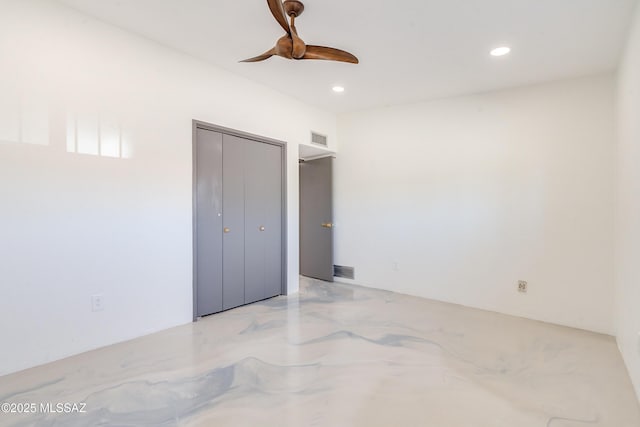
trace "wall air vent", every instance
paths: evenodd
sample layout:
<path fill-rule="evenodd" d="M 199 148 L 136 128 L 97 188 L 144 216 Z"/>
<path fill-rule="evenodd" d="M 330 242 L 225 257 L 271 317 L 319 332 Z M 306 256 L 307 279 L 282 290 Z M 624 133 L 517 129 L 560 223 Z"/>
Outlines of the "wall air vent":
<path fill-rule="evenodd" d="M 328 143 L 327 142 L 327 136 L 315 132 L 311 132 L 311 142 L 315 144 L 322 145 L 322 146 L 327 147 Z"/>
<path fill-rule="evenodd" d="M 344 266 L 334 265 L 334 277 L 344 278 L 349 279 L 354 279 L 354 267 L 350 267 Z"/>

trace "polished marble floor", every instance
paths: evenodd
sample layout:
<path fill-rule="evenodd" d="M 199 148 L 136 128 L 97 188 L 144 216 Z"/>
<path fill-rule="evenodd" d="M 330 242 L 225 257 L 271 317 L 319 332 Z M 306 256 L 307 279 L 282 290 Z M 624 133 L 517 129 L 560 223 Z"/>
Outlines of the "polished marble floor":
<path fill-rule="evenodd" d="M 0 414 L 0 426 L 331 426 L 538 427 L 640 427 L 640 409 L 613 338 L 606 336 L 378 290 L 303 279 L 299 296 L 280 297 L 206 318 L 201 321 L 0 378 L 0 403 L 85 403 L 84 412 L 57 413 L 58 409 L 32 414 Z"/>

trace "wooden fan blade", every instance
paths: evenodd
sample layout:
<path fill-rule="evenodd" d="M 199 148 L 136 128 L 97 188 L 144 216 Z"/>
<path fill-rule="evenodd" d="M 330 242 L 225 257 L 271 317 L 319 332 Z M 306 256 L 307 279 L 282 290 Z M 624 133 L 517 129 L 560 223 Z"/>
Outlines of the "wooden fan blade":
<path fill-rule="evenodd" d="M 298 59 L 302 59 L 306 52 L 306 45 L 302 39 L 298 35 L 297 30 L 294 24 L 292 22 L 291 26 L 291 36 L 293 44 L 292 49 L 292 54 L 293 58 Z"/>
<path fill-rule="evenodd" d="M 333 48 L 320 46 L 306 45 L 306 52 L 301 59 L 327 60 L 351 63 L 358 64 L 359 62 L 358 58 L 348 52 Z"/>
<path fill-rule="evenodd" d="M 267 2 L 272 14 L 276 20 L 281 26 L 287 34 L 291 33 L 282 2 L 281 0 L 267 0 Z"/>
<path fill-rule="evenodd" d="M 276 54 L 276 50 L 277 49 L 273 48 L 272 49 L 258 56 L 240 61 L 241 62 L 256 62 L 263 61 L 270 58 L 271 57 Z"/>

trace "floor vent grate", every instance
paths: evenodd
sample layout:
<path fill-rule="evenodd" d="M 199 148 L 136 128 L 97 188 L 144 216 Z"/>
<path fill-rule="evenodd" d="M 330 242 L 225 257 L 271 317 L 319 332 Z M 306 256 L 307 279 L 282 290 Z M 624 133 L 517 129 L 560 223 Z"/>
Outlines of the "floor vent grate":
<path fill-rule="evenodd" d="M 354 279 L 355 276 L 354 267 L 353 267 L 334 265 L 334 277 L 344 278 L 349 279 Z"/>

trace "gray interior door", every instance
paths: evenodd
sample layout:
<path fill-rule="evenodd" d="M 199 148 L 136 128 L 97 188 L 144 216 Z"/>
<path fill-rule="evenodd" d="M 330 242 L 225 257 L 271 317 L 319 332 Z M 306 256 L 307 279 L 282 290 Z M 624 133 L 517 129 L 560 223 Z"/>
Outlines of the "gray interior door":
<path fill-rule="evenodd" d="M 221 311 L 223 298 L 222 255 L 222 134 L 208 130 L 197 129 L 195 152 L 196 186 L 196 232 L 195 237 L 196 259 L 195 267 L 196 283 L 196 316 L 202 316 Z"/>
<path fill-rule="evenodd" d="M 303 162 L 299 165 L 300 175 L 300 273 L 305 276 L 333 282 L 333 252 L 332 163 L 333 159 L 330 157 Z"/>
<path fill-rule="evenodd" d="M 223 309 L 225 310 L 245 304 L 245 187 L 244 182 L 245 160 L 245 140 L 234 136 L 223 134 L 223 255 L 222 259 L 223 283 Z"/>
<path fill-rule="evenodd" d="M 265 297 L 268 298 L 282 294 L 283 274 L 282 268 L 284 255 L 282 238 L 283 232 L 283 180 L 282 147 L 262 143 L 263 151 L 261 160 L 264 167 L 264 174 L 262 180 L 266 196 L 264 203 L 264 211 L 263 224 L 265 228 L 262 234 L 264 240 L 265 254 Z"/>
<path fill-rule="evenodd" d="M 282 179 L 281 148 L 273 145 L 246 140 L 245 147 L 245 303 L 250 303 L 281 294 L 282 272 L 281 274 L 282 256 L 281 236 L 282 228 Z"/>

